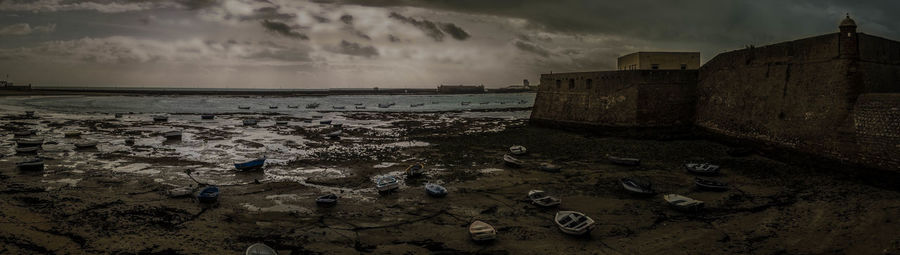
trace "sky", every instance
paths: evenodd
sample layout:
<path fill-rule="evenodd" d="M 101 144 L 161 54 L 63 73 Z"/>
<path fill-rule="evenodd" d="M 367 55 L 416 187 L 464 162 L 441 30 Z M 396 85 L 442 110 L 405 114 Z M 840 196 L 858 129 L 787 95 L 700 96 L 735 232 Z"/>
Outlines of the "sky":
<path fill-rule="evenodd" d="M 311 89 L 318 88 L 429 88 L 444 84 L 482 84 L 490 88 L 521 84 L 524 78 L 538 84 L 540 73 L 613 70 L 617 57 L 636 51 L 700 51 L 703 63 L 717 54 L 751 45 L 758 46 L 834 32 L 847 12 L 856 20 L 860 32 L 900 40 L 900 16 L 892 14 L 900 8 L 900 0 L 849 1 L 841 0 L 677 0 L 661 1 L 641 0 L 619 1 L 581 0 L 169 0 L 0 0 L 0 75 L 8 75 L 11 82 L 41 86 L 76 86 Z"/>

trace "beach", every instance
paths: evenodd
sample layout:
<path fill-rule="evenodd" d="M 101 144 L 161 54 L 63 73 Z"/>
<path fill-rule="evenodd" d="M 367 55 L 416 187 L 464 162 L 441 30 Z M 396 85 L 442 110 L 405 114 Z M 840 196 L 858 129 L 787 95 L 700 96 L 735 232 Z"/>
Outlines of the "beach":
<path fill-rule="evenodd" d="M 565 131 L 530 125 L 528 120 L 533 94 L 514 95 L 277 98 L 261 97 L 145 96 L 37 96 L 4 98 L 0 120 L 3 156 L 0 160 L 0 254 L 240 254 L 253 243 L 264 243 L 284 254 L 736 254 L 900 254 L 900 203 L 895 179 L 859 178 L 853 169 L 834 170 L 783 162 L 761 152 L 730 156 L 736 148 L 695 135 L 649 139 L 626 138 L 594 133 Z M 17 154 L 14 132 L 29 129 L 45 140 L 39 155 L 45 159 L 44 171 L 17 170 L 15 163 L 37 155 Z M 728 183 L 728 190 L 717 192 L 698 189 L 683 164 L 690 162 L 711 162 L 722 166 L 720 174 L 706 177 Z M 556 211 L 579 211 L 597 221 L 594 230 L 586 237 L 563 234 L 553 220 Z M 179 187 L 199 189 L 207 185 L 217 185 L 222 191 L 217 203 L 200 203 L 192 196 L 170 198 L 166 192 Z M 705 201 L 704 209 L 694 212 L 675 210 L 661 198 L 671 192 Z M 472 242 L 466 227 L 476 219 L 495 226 L 498 240 L 486 243 Z M 657 194 L 643 196 L 631 194 L 618 182 L 622 177 L 651 181 Z M 544 208 L 532 204 L 525 195 L 536 188 L 563 200 L 558 207 Z M 389 174 L 401 177 L 398 191 L 381 194 L 375 190 L 374 179 Z M 501 160 L 513 144 L 527 147 L 523 167 L 511 167 Z M 237 171 L 232 164 L 266 155 L 266 165 L 260 170 Z M 428 197 L 423 184 L 435 182 L 449 189 L 446 198 Z M 640 166 L 612 165 L 607 156 L 641 158 Z M 332 192 L 340 198 L 334 207 L 316 206 L 315 198 Z M 424 177 L 406 177 L 403 170 L 415 163 L 424 164 Z M 540 163 L 552 163 L 563 167 L 558 173 L 538 170 Z M 77 149 L 73 144 L 86 140 L 99 142 L 95 148 Z M 167 131 L 182 131 L 180 139 L 163 138 Z M 377 103 L 398 102 L 393 108 L 378 108 Z M 323 104 L 317 109 L 304 109 L 309 101 Z M 242 125 L 247 118 L 259 121 L 257 125 Z M 341 129 L 337 140 L 325 135 Z M 214 120 L 201 120 L 203 114 L 215 115 Z M 154 121 L 153 116 L 165 116 L 167 121 Z M 368 109 L 355 109 L 357 101 Z M 64 135 L 77 130 L 77 138 Z"/>

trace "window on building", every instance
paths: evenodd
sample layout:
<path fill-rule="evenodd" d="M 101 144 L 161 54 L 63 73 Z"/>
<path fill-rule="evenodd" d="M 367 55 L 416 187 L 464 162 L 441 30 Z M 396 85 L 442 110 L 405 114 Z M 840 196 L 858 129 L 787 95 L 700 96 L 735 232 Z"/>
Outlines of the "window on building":
<path fill-rule="evenodd" d="M 561 80 L 556 80 L 556 89 L 560 89 L 561 87 Z"/>
<path fill-rule="evenodd" d="M 651 69 L 654 70 L 658 70 L 659 68 L 659 64 L 651 64 Z"/>
<path fill-rule="evenodd" d="M 687 69 L 687 65 L 685 64 L 681 64 L 680 67 L 681 70 L 685 70 Z"/>
<path fill-rule="evenodd" d="M 574 90 L 575 88 L 575 80 L 573 79 L 569 79 L 569 88 L 570 90 Z"/>
<path fill-rule="evenodd" d="M 592 89 L 592 79 L 587 79 L 585 82 L 585 88 L 589 90 Z"/>

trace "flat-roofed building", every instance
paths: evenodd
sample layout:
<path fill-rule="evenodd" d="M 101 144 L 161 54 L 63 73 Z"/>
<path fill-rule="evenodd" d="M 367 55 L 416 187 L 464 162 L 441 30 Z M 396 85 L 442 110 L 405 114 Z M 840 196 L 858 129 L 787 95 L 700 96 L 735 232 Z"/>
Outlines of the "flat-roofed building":
<path fill-rule="evenodd" d="M 700 68 L 700 52 L 636 52 L 619 57 L 617 62 L 618 70 L 695 70 Z"/>

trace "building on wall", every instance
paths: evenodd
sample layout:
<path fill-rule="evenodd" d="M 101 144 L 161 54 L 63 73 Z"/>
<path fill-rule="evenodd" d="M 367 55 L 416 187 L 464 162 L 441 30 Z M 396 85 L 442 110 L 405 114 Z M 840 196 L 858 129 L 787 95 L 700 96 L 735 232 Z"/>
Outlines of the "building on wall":
<path fill-rule="evenodd" d="M 541 84 L 532 113 L 532 121 L 538 124 L 571 125 L 605 127 L 674 127 L 686 124 L 716 136 L 748 142 L 761 148 L 776 148 L 831 160 L 882 169 L 900 171 L 900 42 L 858 32 L 855 22 L 848 16 L 839 23 L 839 32 L 759 47 L 754 47 L 718 54 L 697 70 L 657 70 L 646 70 L 632 60 L 620 58 L 620 64 L 639 66 L 619 71 L 551 74 L 541 74 Z"/>
<path fill-rule="evenodd" d="M 467 94 L 484 93 L 485 89 L 483 85 L 443 85 L 443 84 L 438 87 L 438 93 L 449 94 Z"/>
<path fill-rule="evenodd" d="M 617 70 L 697 70 L 700 66 L 700 52 L 636 52 L 619 57 L 617 61 Z"/>

